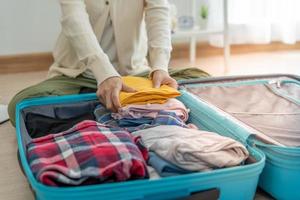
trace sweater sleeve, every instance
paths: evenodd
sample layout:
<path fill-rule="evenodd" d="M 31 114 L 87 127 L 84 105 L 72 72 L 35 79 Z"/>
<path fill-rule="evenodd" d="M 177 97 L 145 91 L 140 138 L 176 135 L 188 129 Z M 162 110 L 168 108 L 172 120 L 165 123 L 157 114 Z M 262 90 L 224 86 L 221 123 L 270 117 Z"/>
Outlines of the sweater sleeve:
<path fill-rule="evenodd" d="M 149 62 L 152 69 L 151 74 L 156 70 L 162 70 L 168 72 L 168 67 L 172 48 L 171 43 L 170 15 L 169 5 L 168 0 L 145 0 L 146 5 L 145 6 L 145 19 L 147 31 L 148 40 L 149 56 Z"/>
<path fill-rule="evenodd" d="M 99 84 L 109 77 L 120 76 L 111 63 L 108 57 L 104 52 L 100 46 L 96 36 L 94 32 L 90 23 L 84 0 L 60 0 L 60 2 L 62 13 L 61 23 L 62 27 L 62 31 L 68 39 L 74 49 L 79 60 L 86 64 L 88 68 L 92 71 L 98 83 Z"/>

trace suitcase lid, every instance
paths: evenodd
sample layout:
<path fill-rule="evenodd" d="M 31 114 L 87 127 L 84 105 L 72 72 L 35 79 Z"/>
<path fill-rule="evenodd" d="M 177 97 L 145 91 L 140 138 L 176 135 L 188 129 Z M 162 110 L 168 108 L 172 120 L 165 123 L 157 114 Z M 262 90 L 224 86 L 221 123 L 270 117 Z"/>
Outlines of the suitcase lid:
<path fill-rule="evenodd" d="M 179 98 L 180 101 L 182 98 L 186 98 L 190 101 L 186 101 L 185 104 L 190 110 L 198 111 L 196 112 L 201 112 L 201 114 L 210 116 L 211 119 L 216 119 L 215 123 L 221 123 L 227 126 L 229 131 L 230 130 L 239 130 L 235 132 L 231 132 L 231 134 L 226 136 L 230 137 L 240 142 L 246 146 L 248 145 L 248 139 L 253 133 L 254 135 L 254 131 L 251 133 L 248 128 L 244 127 L 245 128 L 241 128 L 241 126 L 232 123 L 232 121 L 238 122 L 237 121 L 237 120 L 231 116 L 229 114 L 222 111 L 218 108 L 208 102 L 200 101 L 199 101 L 198 97 L 184 89 L 181 89 L 180 92 L 181 92 L 181 96 Z M 203 106 L 209 108 L 206 110 L 196 108 L 199 104 Z"/>
<path fill-rule="evenodd" d="M 184 86 L 190 84 L 205 83 L 209 83 L 231 81 L 251 80 L 270 79 L 270 80 L 279 79 L 286 79 L 284 78 L 290 79 L 294 79 L 300 81 L 300 75 L 290 74 L 267 74 L 263 75 L 236 75 L 228 76 L 208 77 L 192 79 L 188 79 L 180 80 L 178 82 L 179 86 Z"/>
<path fill-rule="evenodd" d="M 300 86 L 300 76 L 287 74 L 275 74 L 273 75 L 262 75 L 240 76 L 234 76 L 214 77 L 180 81 L 179 83 L 182 94 L 189 97 L 192 103 L 188 103 L 188 106 L 194 107 L 196 109 L 194 105 L 199 104 L 199 103 L 210 108 L 207 114 L 218 117 L 218 120 L 222 121 L 219 123 L 229 124 L 228 120 L 235 122 L 239 127 L 238 134 L 232 133 L 234 137 L 238 139 L 241 142 L 245 144 L 253 143 L 255 137 L 267 144 L 271 144 L 283 147 L 286 146 L 277 141 L 263 134 L 254 127 L 250 126 L 245 123 L 234 117 L 222 108 L 215 105 L 209 101 L 198 96 L 189 91 L 192 88 L 220 86 L 232 86 L 252 84 L 274 84 L 274 88 L 279 87 L 281 83 L 294 84 L 294 83 Z M 277 95 L 282 96 L 297 105 L 300 105 L 300 93 L 298 93 L 294 96 L 288 96 L 288 94 L 281 94 L 275 90 L 274 91 Z M 201 93 L 197 94 L 201 96 Z M 238 128 L 236 127 L 230 127 L 233 128 Z M 201 99 L 201 101 L 198 100 Z"/>

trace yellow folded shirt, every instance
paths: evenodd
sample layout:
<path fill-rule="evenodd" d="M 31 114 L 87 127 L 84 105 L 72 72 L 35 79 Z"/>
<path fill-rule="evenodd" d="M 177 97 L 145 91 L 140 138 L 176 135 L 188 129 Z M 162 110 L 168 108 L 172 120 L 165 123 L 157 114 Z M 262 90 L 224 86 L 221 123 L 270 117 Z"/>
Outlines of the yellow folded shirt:
<path fill-rule="evenodd" d="M 127 77 L 122 77 L 123 82 L 128 86 L 136 90 L 137 92 L 132 93 L 122 92 L 120 94 L 120 100 L 121 106 L 125 106 L 131 104 L 141 105 L 151 103 L 163 104 L 164 103 L 170 98 L 174 98 L 178 96 L 180 96 L 180 92 L 177 90 L 173 88 L 166 85 L 163 85 L 159 88 L 153 88 L 151 80 L 145 78 L 129 76 L 125 76 Z"/>

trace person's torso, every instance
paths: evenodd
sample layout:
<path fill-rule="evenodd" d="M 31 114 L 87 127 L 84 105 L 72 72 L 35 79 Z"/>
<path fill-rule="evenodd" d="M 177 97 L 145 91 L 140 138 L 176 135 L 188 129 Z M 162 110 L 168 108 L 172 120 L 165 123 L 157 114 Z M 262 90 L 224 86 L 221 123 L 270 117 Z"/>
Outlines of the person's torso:
<path fill-rule="evenodd" d="M 116 51 L 113 55 L 115 56 L 112 61 L 120 75 L 136 74 L 148 69 L 147 66 L 146 56 L 147 52 L 147 41 L 144 17 L 144 0 L 85 0 L 86 10 L 89 16 L 89 20 L 95 35 L 97 38 L 98 42 L 104 44 L 104 52 L 108 54 L 111 49 L 109 45 L 105 47 L 108 44 L 107 41 L 100 41 L 104 38 L 112 39 L 107 35 L 102 35 L 108 32 L 104 30 L 107 28 L 108 15 L 110 17 L 113 34 L 113 44 Z M 84 64 L 76 57 L 76 53 L 67 37 L 62 32 L 58 39 L 53 53 L 56 66 L 61 66 L 65 68 L 80 69 L 85 68 Z"/>

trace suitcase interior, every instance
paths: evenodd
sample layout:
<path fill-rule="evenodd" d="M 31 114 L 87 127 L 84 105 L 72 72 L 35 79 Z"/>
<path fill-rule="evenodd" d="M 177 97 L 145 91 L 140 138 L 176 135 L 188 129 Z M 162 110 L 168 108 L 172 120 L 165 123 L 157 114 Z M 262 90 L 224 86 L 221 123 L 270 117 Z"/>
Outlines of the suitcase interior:
<path fill-rule="evenodd" d="M 293 134 L 300 134 L 300 77 L 291 75 L 269 75 L 265 76 L 226 77 L 210 78 L 202 80 L 186 81 L 181 83 L 182 93 L 193 101 L 187 102 L 187 106 L 196 111 L 198 119 L 203 124 L 207 124 L 204 128 L 210 129 L 214 128 L 211 123 L 206 123 L 205 119 L 209 117 L 217 123 L 221 122 L 226 127 L 229 120 L 244 128 L 246 135 L 241 132 L 235 137 L 240 138 L 240 134 L 242 134 L 244 141 L 250 145 L 256 146 L 264 152 L 266 156 L 266 165 L 260 178 L 259 185 L 266 191 L 277 199 L 300 199 L 300 195 L 299 191 L 300 185 L 300 146 L 288 146 L 280 144 L 276 145 L 260 134 L 268 131 L 278 138 L 285 134 L 291 134 L 291 138 L 290 143 L 293 144 L 300 141 L 293 138 Z M 234 130 L 231 126 L 226 128 Z M 273 141 L 278 143 L 278 140 Z"/>
<path fill-rule="evenodd" d="M 51 116 L 57 116 L 58 114 L 66 118 L 73 116 L 80 115 L 86 112 L 92 112 L 98 101 L 95 94 L 86 94 L 82 95 L 74 95 L 59 97 L 50 97 L 26 100 L 17 105 L 17 135 L 21 164 L 24 171 L 37 199 L 54 199 L 58 200 L 63 199 L 99 199 L 100 196 L 103 199 L 187 199 L 191 198 L 196 199 L 219 199 L 253 199 L 256 189 L 260 173 L 261 173 L 264 166 L 265 158 L 264 154 L 259 150 L 244 143 L 247 147 L 251 155 L 244 165 L 234 167 L 215 170 L 208 172 L 202 172 L 158 179 L 159 180 L 141 180 L 85 186 L 69 187 L 52 187 L 44 185 L 39 182 L 34 178 L 27 161 L 26 156 L 26 145 L 31 139 L 28 134 L 24 121 L 25 117 L 28 113 L 36 113 Z M 191 116 L 190 121 L 196 124 L 202 128 L 206 127 L 206 123 L 210 123 L 210 119 L 204 123 L 198 119 L 198 110 L 191 110 Z M 230 135 L 228 130 L 211 121 L 213 128 L 211 130 L 243 141 L 243 139 L 238 138 L 234 135 Z M 181 99 L 185 104 L 190 101 L 189 96 L 182 96 Z M 231 121 L 227 123 L 235 125 Z"/>

